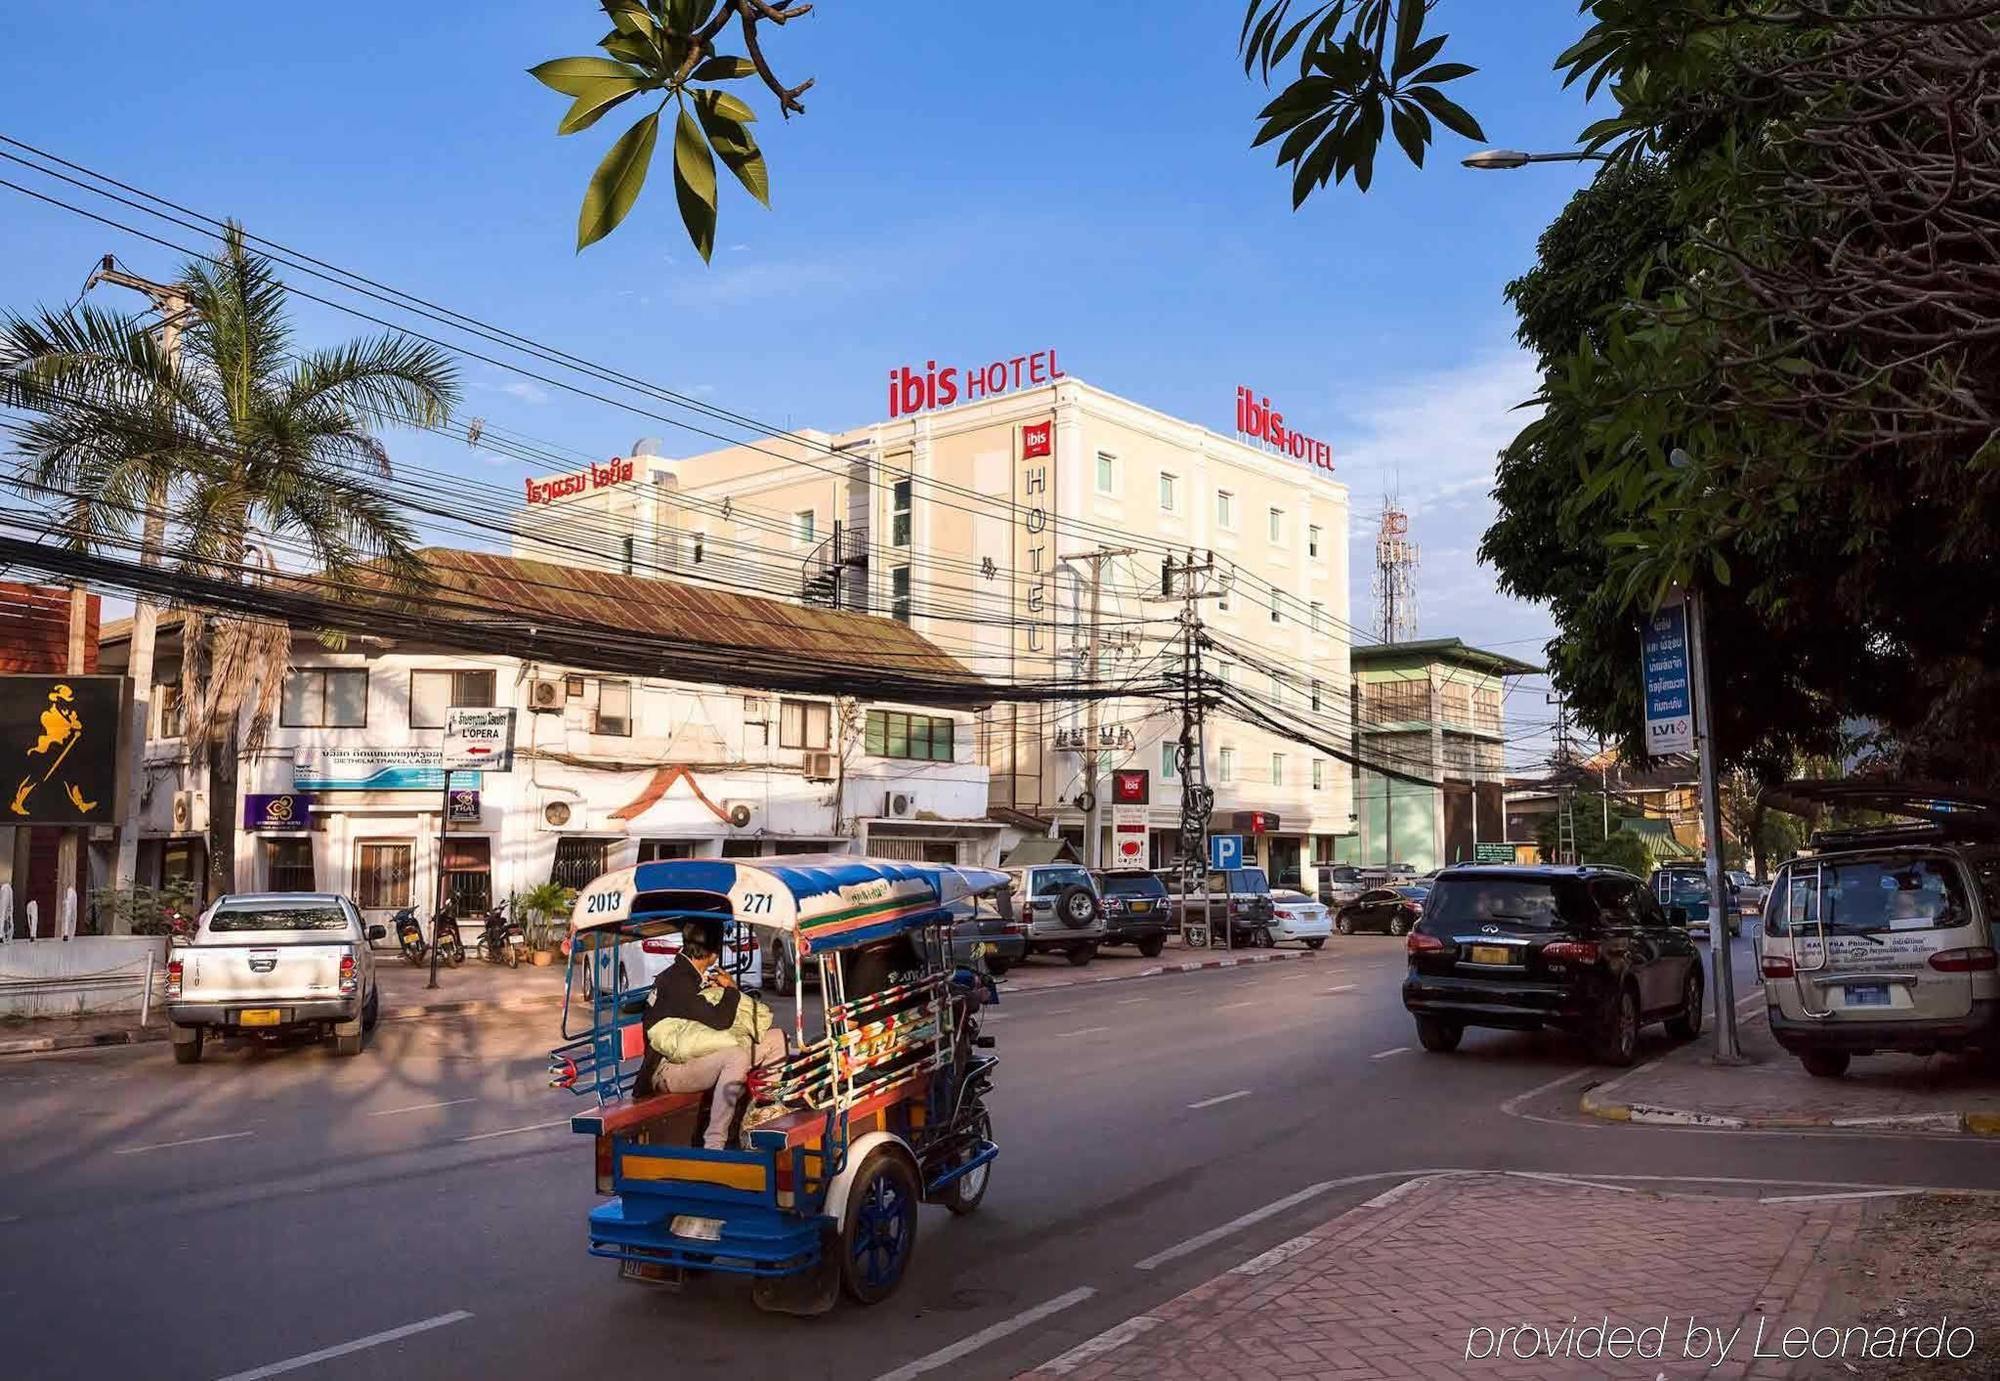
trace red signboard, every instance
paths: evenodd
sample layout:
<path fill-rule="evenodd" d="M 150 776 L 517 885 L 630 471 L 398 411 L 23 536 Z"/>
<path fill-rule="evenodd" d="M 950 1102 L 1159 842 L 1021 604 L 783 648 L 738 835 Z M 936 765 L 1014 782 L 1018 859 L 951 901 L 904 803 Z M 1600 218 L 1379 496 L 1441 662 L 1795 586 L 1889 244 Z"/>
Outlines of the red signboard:
<path fill-rule="evenodd" d="M 1023 387 L 1044 385 L 1066 376 L 1057 363 L 1056 351 L 1052 348 L 1021 356 L 997 360 L 984 364 L 939 367 L 935 360 L 926 361 L 921 372 L 907 365 L 888 371 L 888 407 L 890 418 L 996 397 Z"/>
<path fill-rule="evenodd" d="M 1282 826 L 1279 813 L 1266 811 L 1239 811 L 1233 813 L 1232 824 L 1234 833 L 1258 835 L 1277 832 Z"/>
<path fill-rule="evenodd" d="M 630 459 L 614 457 L 603 465 L 589 465 L 585 471 L 544 481 L 525 480 L 527 503 L 531 505 L 548 504 L 558 499 L 610 487 L 633 479 L 635 472 L 634 463 Z"/>
<path fill-rule="evenodd" d="M 1052 420 L 1026 425 L 1022 428 L 1022 459 L 1031 459 L 1050 456 L 1052 452 Z"/>
<path fill-rule="evenodd" d="M 1236 401 L 1236 426 L 1238 431 L 1264 443 L 1284 454 L 1330 472 L 1334 469 L 1330 444 L 1286 427 L 1283 414 L 1272 408 L 1268 397 L 1258 398 L 1250 388 L 1238 387 Z"/>
<path fill-rule="evenodd" d="M 1112 772 L 1113 800 L 1119 804 L 1149 804 L 1149 771 L 1144 769 L 1123 769 Z"/>

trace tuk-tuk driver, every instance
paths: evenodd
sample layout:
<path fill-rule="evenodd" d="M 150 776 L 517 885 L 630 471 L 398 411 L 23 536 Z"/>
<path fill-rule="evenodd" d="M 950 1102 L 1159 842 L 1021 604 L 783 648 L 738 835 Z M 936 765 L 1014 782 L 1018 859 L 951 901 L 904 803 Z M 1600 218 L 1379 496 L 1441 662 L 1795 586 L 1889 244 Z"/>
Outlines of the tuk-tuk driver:
<path fill-rule="evenodd" d="M 755 996 L 744 994 L 720 961 L 725 938 L 721 921 L 700 921 L 685 925 L 679 956 L 655 980 L 643 1021 L 649 1049 L 637 1086 L 645 1090 L 681 1093 L 715 1091 L 703 1146 L 722 1150 L 752 1067 L 782 1062 L 787 1053 L 783 1031 L 773 1025 L 769 1008 Z"/>

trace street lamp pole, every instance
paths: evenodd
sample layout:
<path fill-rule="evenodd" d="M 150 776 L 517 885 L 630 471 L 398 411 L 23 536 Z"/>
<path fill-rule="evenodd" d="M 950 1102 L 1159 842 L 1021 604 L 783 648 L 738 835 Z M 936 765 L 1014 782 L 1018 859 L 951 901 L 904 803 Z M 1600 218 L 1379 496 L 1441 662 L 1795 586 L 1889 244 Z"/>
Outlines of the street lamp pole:
<path fill-rule="evenodd" d="M 1685 599 L 1695 710 L 1695 725 L 1700 768 L 1699 787 L 1708 895 L 1716 1032 L 1715 1059 L 1724 1065 L 1742 1062 L 1736 1019 L 1729 913 L 1723 881 L 1714 707 L 1705 623 L 1705 605 L 1698 587 L 1690 587 Z"/>

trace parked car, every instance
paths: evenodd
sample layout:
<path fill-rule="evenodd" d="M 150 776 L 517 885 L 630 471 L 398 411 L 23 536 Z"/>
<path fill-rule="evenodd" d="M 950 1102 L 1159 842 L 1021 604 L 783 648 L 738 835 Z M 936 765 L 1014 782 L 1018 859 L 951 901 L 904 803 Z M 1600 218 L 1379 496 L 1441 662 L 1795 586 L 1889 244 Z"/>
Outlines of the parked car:
<path fill-rule="evenodd" d="M 1275 943 L 1300 942 L 1310 949 L 1317 950 L 1324 946 L 1332 928 L 1327 906 L 1303 893 L 1292 889 L 1277 889 L 1272 892 L 1273 921 L 1267 933 Z"/>
<path fill-rule="evenodd" d="M 1358 898 L 1368 888 L 1361 869 L 1353 865 L 1324 865 L 1319 870 L 1317 892 L 1319 901 L 1331 911 Z"/>
<path fill-rule="evenodd" d="M 1106 931 L 1102 944 L 1111 945 L 1132 944 L 1143 957 L 1157 957 L 1164 949 L 1170 919 L 1167 887 L 1157 875 L 1143 871 L 1109 871 L 1096 874 L 1096 882 L 1104 904 Z"/>
<path fill-rule="evenodd" d="M 1745 870 L 1727 870 L 1726 875 L 1737 894 L 1739 914 L 1743 916 L 1756 916 L 1762 913 L 1770 891 L 1769 885 L 1759 881 Z"/>
<path fill-rule="evenodd" d="M 1179 927 L 1185 918 L 1211 927 L 1211 933 L 1228 921 L 1230 945 L 1255 945 L 1267 939 L 1273 916 L 1271 889 L 1265 872 L 1259 866 L 1210 871 L 1205 875 L 1204 890 L 1191 899 L 1179 896 L 1180 874 L 1166 874 L 1174 924 Z"/>
<path fill-rule="evenodd" d="M 970 964 L 982 951 L 987 971 L 995 977 L 1002 976 L 1028 955 L 1028 927 L 1026 922 L 1001 913 L 991 900 L 974 901 L 968 898 L 947 908 L 958 918 L 949 934 L 949 960 L 953 965 Z"/>
<path fill-rule="evenodd" d="M 209 1035 L 273 1037 L 307 1030 L 318 1037 L 332 1036 L 339 1056 L 357 1055 L 378 1017 L 380 1000 L 371 941 L 387 938 L 383 925 L 367 925 L 351 900 L 329 893 L 251 893 L 224 895 L 201 914 L 188 941 L 169 949 L 166 989 L 166 1011 L 175 1061 L 186 1065 L 199 1061 Z"/>
<path fill-rule="evenodd" d="M 1093 876 L 1079 864 L 1057 863 L 1002 869 L 1010 875 L 1009 897 L 1014 916 L 1024 919 L 1029 953 L 1061 953 L 1074 965 L 1088 965 L 1106 935 L 1105 912 Z"/>
<path fill-rule="evenodd" d="M 1380 932 L 1399 937 L 1410 930 L 1421 916 L 1428 896 L 1428 889 L 1411 885 L 1374 888 L 1365 892 L 1353 902 L 1338 910 L 1334 918 L 1334 927 L 1343 935 L 1359 931 Z"/>
<path fill-rule="evenodd" d="M 1711 932 L 1710 895 L 1705 865 L 1695 864 L 1671 864 L 1655 869 L 1648 882 L 1648 887 L 1656 901 L 1664 908 L 1678 907 L 1685 913 L 1687 928 L 1694 934 L 1705 937 Z M 1742 909 L 1734 886 L 1725 873 L 1724 882 L 1727 899 L 1723 909 L 1730 937 L 1741 935 Z"/>
<path fill-rule="evenodd" d="M 1639 878 L 1622 870 L 1589 866 L 1459 866 L 1442 871 L 1421 919 L 1406 942 L 1409 963 L 1402 996 L 1426 1051 L 1455 1050 L 1467 1025 L 1522 1031 L 1554 1027 L 1583 1036 L 1595 1058 L 1610 1065 L 1631 1064 L 1642 1024 L 1661 1020 L 1675 1039 L 1690 1040 L 1702 1029 L 1704 970 L 1681 914 L 1663 909 Z"/>
<path fill-rule="evenodd" d="M 2000 869 L 2000 850 L 1989 843 L 1954 840 L 1941 830 L 1935 843 L 1893 842 L 1884 836 L 1909 830 L 1848 832 L 1837 844 L 1785 863 L 1775 879 L 1759 950 L 1770 1028 L 1777 1041 L 1818 1078 L 1842 1076 L 1855 1056 L 1887 1051 L 1922 1054 L 1980 1049 L 2000 1058 L 2000 956 L 1996 956 L 1996 869 Z"/>
<path fill-rule="evenodd" d="M 620 987 L 635 988 L 649 986 L 678 956 L 683 935 L 679 931 L 623 944 L 617 949 Z M 766 966 L 757 931 L 730 921 L 724 923 L 724 964 L 742 988 L 765 989 Z M 795 975 L 798 971 L 796 957 L 787 950 L 780 954 L 771 969 L 778 975 Z M 771 991 L 791 991 L 788 987 Z"/>

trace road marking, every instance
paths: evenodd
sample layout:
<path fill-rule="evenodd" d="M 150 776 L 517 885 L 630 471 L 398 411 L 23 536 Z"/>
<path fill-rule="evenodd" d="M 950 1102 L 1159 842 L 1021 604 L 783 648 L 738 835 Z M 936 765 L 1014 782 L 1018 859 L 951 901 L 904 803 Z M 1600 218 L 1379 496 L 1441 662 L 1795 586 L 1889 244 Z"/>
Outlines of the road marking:
<path fill-rule="evenodd" d="M 1148 1002 L 1152 1000 L 1150 997 L 1137 997 L 1134 998 L 1118 1000 L 1117 1005 L 1131 1005 Z"/>
<path fill-rule="evenodd" d="M 1765 1203 L 1808 1203 L 1906 1196 L 1914 1191 L 1899 1189 L 1814 1194 L 1761 1196 L 1759 1201 Z"/>
<path fill-rule="evenodd" d="M 118 1149 L 111 1153 L 117 1155 L 129 1155 L 162 1149 L 166 1149 L 254 1136 L 255 1132 L 245 1131 L 236 1133 L 220 1134 Z"/>
<path fill-rule="evenodd" d="M 1189 1110 L 1199 1110 L 1251 1096 L 1252 1090 L 1248 1089 L 1242 1089 L 1232 1092 L 1203 1100 L 1187 1105 Z"/>
<path fill-rule="evenodd" d="M 1163 1320 L 1151 1315 L 1137 1315 L 1034 1369 L 1040 1373 L 1064 1375 L 1089 1361 L 1113 1351 L 1158 1326 Z"/>
<path fill-rule="evenodd" d="M 1149 1270 L 1201 1250 L 1215 1242 L 1293 1208 L 1332 1189 L 1339 1182 L 1329 1181 L 1312 1185 L 1165 1249 L 1134 1264 L 1137 1270 Z"/>
<path fill-rule="evenodd" d="M 257 1381 L 394 1341 L 422 1332 L 460 1322 L 474 1317 L 469 1311 L 457 1310 L 260 1367 L 228 1375 L 220 1381 Z"/>
<path fill-rule="evenodd" d="M 1252 1276 L 1264 1274 L 1295 1256 L 1320 1244 L 1321 1238 L 1312 1234 L 1307 1234 L 1290 1240 L 1233 1268 L 1228 1274 Z"/>
<path fill-rule="evenodd" d="M 1360 1209 L 1376 1209 L 1388 1206 L 1403 1197 L 1413 1192 L 1437 1176 L 1431 1175 L 1420 1175 L 1403 1181 L 1360 1205 Z"/>
<path fill-rule="evenodd" d="M 1235 1009 L 1257 1005 L 1256 1000 L 1244 1000 L 1220 1005 L 1216 1010 L 1228 1010 Z"/>
<path fill-rule="evenodd" d="M 1598 1189 L 1629 1194 L 1639 1192 L 1626 1186 L 1607 1184 L 1595 1180 L 1545 1172 L 1519 1171 L 1506 1172 L 1515 1177 L 1557 1184 Z"/>
<path fill-rule="evenodd" d="M 559 1120 L 515 1128 L 459 1137 L 453 1140 L 460 1143 L 474 1142 L 569 1125 L 569 1118 Z"/>
<path fill-rule="evenodd" d="M 1369 1058 L 1373 1060 L 1379 1060 L 1403 1053 L 1409 1053 L 1412 1048 L 1407 1046 L 1400 1046 L 1373 1054 Z"/>
<path fill-rule="evenodd" d="M 407 1106 L 367 1113 L 368 1117 L 379 1117 L 416 1111 L 434 1109 L 476 1102 L 476 1098 L 469 1097 Z"/>
<path fill-rule="evenodd" d="M 1054 1015 L 1069 1014 L 1079 1010 L 1075 1006 L 1064 1008 L 1047 1009 L 1042 1015 Z"/>
<path fill-rule="evenodd" d="M 1324 990 L 1324 995 L 1331 995 L 1353 991 L 1357 985 L 1351 984 L 1337 986 Z"/>
<path fill-rule="evenodd" d="M 1056 1039 L 1064 1039 L 1105 1032 L 1113 1029 L 1107 1026 L 1094 1026 L 1063 1033 L 1058 1033 Z"/>
<path fill-rule="evenodd" d="M 1023 1312 L 989 1326 L 954 1343 L 880 1375 L 876 1381 L 905 1381 L 945 1366 L 982 1348 L 1092 1297 L 1098 1292 L 1092 1287 L 1085 1286 L 1074 1289 Z"/>
<path fill-rule="evenodd" d="M 1515 1111 L 1519 1105 L 1564 1085 L 1588 1076 L 1596 1072 L 1593 1068 L 1586 1067 L 1572 1071 L 1547 1081 L 1504 1101 L 1501 1105 L 1501 1111 L 1507 1115 L 1520 1115 Z"/>

